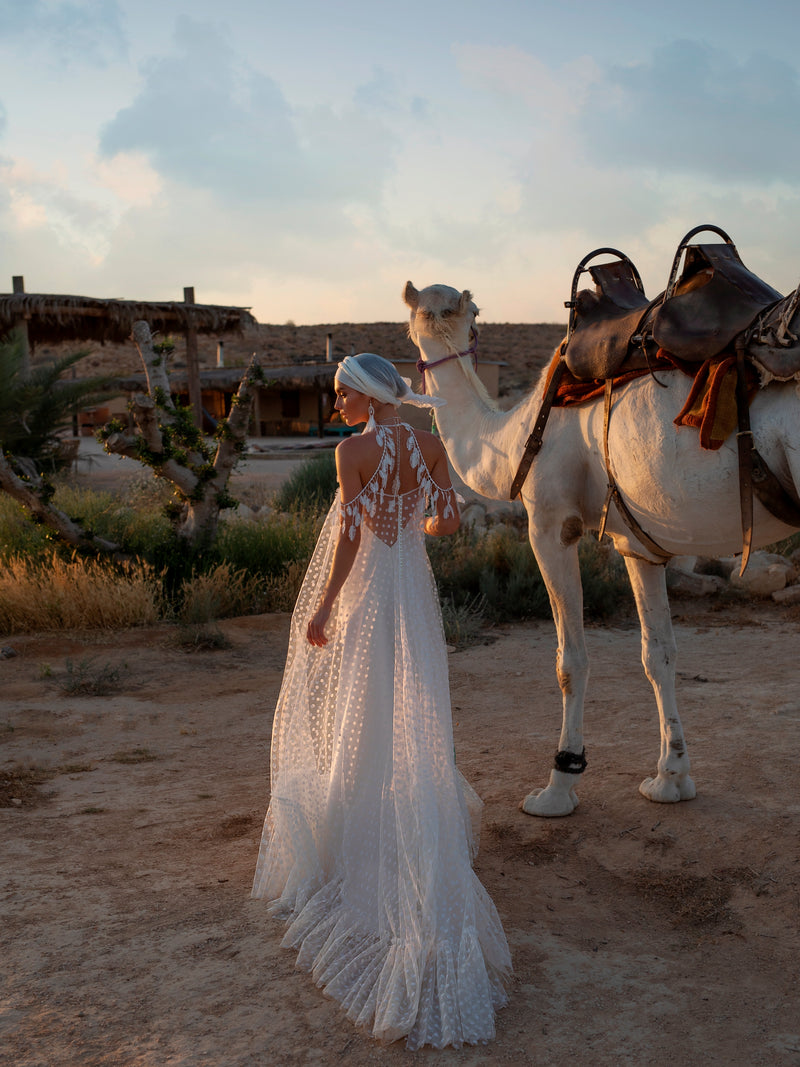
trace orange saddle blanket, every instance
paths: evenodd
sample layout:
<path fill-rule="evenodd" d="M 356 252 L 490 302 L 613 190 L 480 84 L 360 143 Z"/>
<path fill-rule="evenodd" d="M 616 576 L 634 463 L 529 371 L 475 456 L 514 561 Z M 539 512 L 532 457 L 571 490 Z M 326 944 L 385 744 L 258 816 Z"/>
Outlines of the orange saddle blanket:
<path fill-rule="evenodd" d="M 649 373 L 679 371 L 694 379 L 685 404 L 673 421 L 677 426 L 689 426 L 699 429 L 700 446 L 707 450 L 717 450 L 737 427 L 736 382 L 736 359 L 734 355 L 722 353 L 699 364 L 681 360 L 660 348 L 650 367 L 633 369 L 614 378 L 615 389 Z M 583 381 L 576 378 L 565 368 L 552 406 L 567 406 L 586 402 L 603 396 L 605 387 L 603 379 Z M 751 402 L 759 386 L 758 374 L 751 364 L 746 363 L 748 398 Z M 550 366 L 549 375 L 553 373 L 560 357 L 558 350 Z"/>

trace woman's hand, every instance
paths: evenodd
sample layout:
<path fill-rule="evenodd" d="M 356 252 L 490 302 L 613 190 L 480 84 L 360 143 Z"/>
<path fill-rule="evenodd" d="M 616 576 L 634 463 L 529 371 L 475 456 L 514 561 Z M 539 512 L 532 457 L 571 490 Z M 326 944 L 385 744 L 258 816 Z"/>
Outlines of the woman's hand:
<path fill-rule="evenodd" d="M 331 609 L 323 604 L 320 605 L 308 624 L 307 631 L 307 640 L 314 646 L 321 647 L 327 644 L 327 638 L 325 635 L 325 626 L 329 618 Z"/>
<path fill-rule="evenodd" d="M 451 515 L 446 519 L 440 514 L 435 514 L 424 519 L 424 530 L 426 534 L 436 537 L 449 535 L 455 533 L 458 529 L 460 525 L 460 517 L 458 512 L 455 508 L 451 508 Z"/>

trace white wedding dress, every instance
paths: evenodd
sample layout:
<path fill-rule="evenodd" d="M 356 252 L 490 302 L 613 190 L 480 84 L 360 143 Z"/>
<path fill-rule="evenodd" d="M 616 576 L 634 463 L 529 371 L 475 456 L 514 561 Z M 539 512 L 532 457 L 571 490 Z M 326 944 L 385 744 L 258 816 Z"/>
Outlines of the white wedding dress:
<path fill-rule="evenodd" d="M 338 497 L 327 516 L 294 611 L 288 655 L 272 733 L 271 793 L 252 894 L 268 900 L 289 925 L 282 944 L 298 950 L 297 966 L 311 971 L 317 984 L 343 1005 L 349 1018 L 387 1042 L 406 1036 L 408 1048 L 482 1043 L 494 1037 L 494 1012 L 506 1002 L 505 984 L 511 969 L 508 947 L 495 907 L 470 866 L 476 844 L 471 824 L 481 803 L 455 767 L 446 653 L 439 602 L 425 547 L 422 523 L 426 498 L 435 506 L 443 491 L 431 479 L 411 426 L 376 427 L 383 455 L 375 474 L 356 499 L 343 506 Z M 352 537 L 360 527 L 360 542 L 354 563 L 326 627 L 328 645 L 314 648 L 306 639 L 307 622 L 319 603 L 341 524 Z M 418 487 L 401 495 L 399 473 L 404 464 L 416 471 Z M 453 507 L 453 496 L 445 496 L 444 507 Z"/>

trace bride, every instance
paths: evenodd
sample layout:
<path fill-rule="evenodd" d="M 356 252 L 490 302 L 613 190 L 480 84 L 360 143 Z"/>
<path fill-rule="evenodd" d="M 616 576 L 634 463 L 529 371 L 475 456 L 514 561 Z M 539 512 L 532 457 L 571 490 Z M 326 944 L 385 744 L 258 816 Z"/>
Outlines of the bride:
<path fill-rule="evenodd" d="M 443 446 L 433 434 L 413 429 L 397 417 L 401 402 L 434 407 L 443 401 L 413 393 L 391 363 L 370 352 L 344 358 L 336 374 L 336 406 L 347 425 L 367 424 L 363 434 L 346 439 L 335 449 L 339 491 L 323 527 L 294 611 L 285 672 L 274 719 L 271 754 L 271 799 L 263 831 L 252 895 L 266 899 L 289 924 L 282 944 L 298 951 L 297 966 L 310 971 L 318 986 L 341 1003 L 349 1018 L 386 1042 L 406 1036 L 409 1049 L 480 1043 L 494 1038 L 494 1012 L 506 1003 L 505 985 L 512 969 L 508 947 L 495 907 L 470 865 L 476 849 L 471 823 L 479 819 L 480 802 L 455 767 L 447 663 L 439 603 L 423 537 L 454 533 L 460 522 Z"/>

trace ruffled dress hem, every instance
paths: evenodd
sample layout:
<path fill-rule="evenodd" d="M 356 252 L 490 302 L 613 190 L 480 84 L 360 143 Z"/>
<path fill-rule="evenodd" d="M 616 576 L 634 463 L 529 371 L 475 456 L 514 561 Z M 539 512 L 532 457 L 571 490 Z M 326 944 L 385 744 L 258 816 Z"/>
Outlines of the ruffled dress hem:
<path fill-rule="evenodd" d="M 511 975 L 500 943 L 492 953 L 491 935 L 482 937 L 477 925 L 463 927 L 457 946 L 451 939 L 430 935 L 411 940 L 366 932 L 356 913 L 343 902 L 341 883 L 328 883 L 312 895 L 297 915 L 292 915 L 286 902 L 279 899 L 270 903 L 270 911 L 288 923 L 281 945 L 297 952 L 296 968 L 309 973 L 322 992 L 339 1003 L 350 1022 L 386 1044 L 406 1038 L 406 1046 L 411 1052 L 425 1046 L 438 1048 L 485 1044 L 495 1038 L 495 1013 L 508 1003 L 506 988 Z M 492 904 L 490 910 L 478 918 L 494 926 Z"/>

